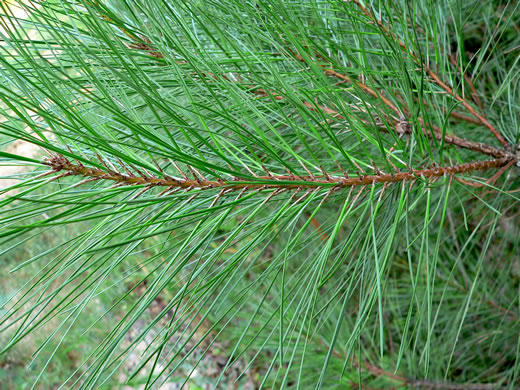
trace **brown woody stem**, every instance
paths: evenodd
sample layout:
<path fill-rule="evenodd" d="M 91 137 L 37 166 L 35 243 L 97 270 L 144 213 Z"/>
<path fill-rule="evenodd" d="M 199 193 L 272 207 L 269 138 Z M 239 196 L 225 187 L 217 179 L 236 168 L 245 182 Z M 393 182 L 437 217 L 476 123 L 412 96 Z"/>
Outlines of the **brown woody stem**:
<path fill-rule="evenodd" d="M 400 383 L 399 387 L 392 387 L 395 388 L 401 388 L 401 386 L 407 386 L 407 388 L 428 389 L 464 390 L 480 390 L 503 389 L 508 388 L 495 383 L 471 383 L 461 384 L 438 381 L 434 381 L 422 379 L 407 378 L 401 375 L 398 375 L 383 369 L 365 360 L 361 362 L 355 357 L 351 357 L 352 365 L 356 368 L 361 367 L 374 377 L 385 377 L 396 383 Z M 332 350 L 333 355 L 338 358 L 345 359 L 344 355 L 335 349 Z M 327 348 L 323 341 L 319 341 L 322 346 Z"/>
<path fill-rule="evenodd" d="M 404 51 L 412 56 L 434 81 L 438 85 L 457 100 L 474 116 L 486 127 L 494 134 L 497 139 L 504 147 L 509 147 L 508 143 L 498 131 L 484 116 L 476 112 L 476 111 L 465 99 L 460 96 L 451 88 L 440 79 L 438 75 L 434 72 L 426 65 L 418 60 L 414 53 L 410 52 L 406 46 L 389 28 L 385 26 L 381 20 L 377 18 L 365 7 L 357 0 L 352 0 L 353 3 L 360 9 L 362 13 L 375 23 L 376 23 L 381 30 L 388 36 L 395 40 Z"/>
<path fill-rule="evenodd" d="M 491 131 L 502 145 L 506 147 L 510 145 L 509 144 L 498 131 L 485 117 L 478 113 L 476 111 L 465 99 L 460 96 L 451 88 L 440 79 L 429 67 L 425 66 L 426 71 L 435 82 L 449 94 L 451 95 L 457 100 L 474 116 L 486 127 Z"/>
<path fill-rule="evenodd" d="M 80 176 L 94 180 L 106 180 L 115 182 L 122 185 L 132 186 L 141 185 L 149 187 L 159 187 L 190 191 L 194 189 L 204 190 L 209 189 L 223 189 L 228 191 L 272 189 L 282 191 L 288 190 L 317 189 L 323 188 L 333 190 L 355 186 L 364 186 L 379 183 L 394 183 L 406 181 L 414 181 L 420 178 L 438 178 L 443 176 L 460 174 L 503 167 L 512 161 L 512 157 L 506 157 L 495 159 L 455 165 L 400 172 L 390 174 L 382 172 L 376 175 L 364 175 L 351 177 L 326 175 L 326 177 L 310 176 L 280 175 L 257 176 L 250 180 L 242 180 L 238 178 L 231 180 L 215 180 L 182 178 L 174 178 L 170 176 L 158 177 L 147 175 L 131 175 L 111 170 L 107 171 L 97 168 L 89 168 L 80 163 L 73 163 L 61 155 L 56 155 L 42 162 L 51 167 L 53 171 L 60 172 L 65 171 L 65 175 Z"/>
<path fill-rule="evenodd" d="M 425 134 L 430 138 L 434 138 L 440 141 L 462 148 L 471 150 L 498 158 L 506 157 L 515 158 L 506 150 L 482 143 L 472 141 L 453 135 L 443 135 L 441 129 L 433 125 L 433 133 L 425 129 Z M 388 107 L 397 114 L 400 113 L 399 109 L 386 98 L 369 87 L 359 82 L 355 82 L 363 91 L 372 96 L 380 98 Z M 313 111 L 320 110 L 338 119 L 345 119 L 340 113 L 323 105 L 313 104 L 307 102 L 303 102 L 304 105 Z M 271 96 L 274 100 L 283 101 L 285 97 L 262 89 L 256 89 L 251 93 L 264 97 Z M 352 79 L 347 76 L 335 71 L 331 69 L 325 69 L 326 74 L 336 77 L 347 82 L 352 83 Z M 395 129 L 397 133 L 410 135 L 412 133 L 411 128 L 403 128 L 396 123 Z M 427 128 L 422 118 L 417 118 L 424 128 Z M 294 54 L 298 60 L 303 61 L 301 56 Z M 381 127 L 379 130 L 386 131 L 386 127 Z"/>
<path fill-rule="evenodd" d="M 471 150 L 498 158 L 505 158 L 514 159 L 516 158 L 510 151 L 483 143 L 471 141 L 467 139 L 459 137 L 455 135 L 443 135 L 441 130 L 437 126 L 433 126 L 433 132 L 426 130 L 425 133 L 430 138 L 434 138 L 439 141 L 459 147 Z M 400 126 L 395 126 L 397 133 L 411 134 L 412 132 L 411 128 L 402 129 Z M 422 118 L 417 118 L 424 128 L 426 127 Z"/>

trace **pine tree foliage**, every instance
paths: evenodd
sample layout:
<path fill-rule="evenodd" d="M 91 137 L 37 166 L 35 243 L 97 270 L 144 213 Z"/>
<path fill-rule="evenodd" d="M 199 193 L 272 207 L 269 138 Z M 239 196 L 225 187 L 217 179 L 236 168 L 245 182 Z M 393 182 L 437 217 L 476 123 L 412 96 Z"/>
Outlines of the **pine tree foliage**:
<path fill-rule="evenodd" d="M 144 378 L 145 388 L 160 388 L 199 346 L 227 341 L 227 361 L 214 384 L 215 388 L 239 358 L 247 362 L 242 377 L 254 372 L 258 388 L 310 388 L 403 387 L 488 389 L 519 384 L 520 368 L 519 153 L 516 146 L 520 136 L 520 6 L 519 2 L 439 1 L 125 0 L 17 1 L 28 17 L 16 17 L 12 5 L 2 1 L 0 60 L 1 136 L 38 145 L 42 156 L 28 157 L 0 150 L 3 165 L 26 165 L 15 184 L 0 190 L 0 258 L 8 258 L 13 250 L 30 244 L 45 232 L 60 231 L 59 244 L 14 267 L 12 294 L 0 303 L 1 353 L 6 353 L 50 322 L 55 325 L 35 354 L 42 376 L 75 328 L 90 334 L 116 312 L 105 336 L 85 346 L 89 354 L 70 377 L 61 378 L 63 388 L 99 388 L 113 383 L 125 360 L 144 339 L 148 343 L 128 381 Z M 111 299 L 97 322 L 85 326 L 78 320 L 107 295 Z M 39 271 L 29 280 L 17 280 L 17 272 L 37 263 Z M 147 316 L 147 309 L 160 298 L 165 303 L 159 314 Z M 129 343 L 128 332 L 144 317 L 147 323 Z"/>

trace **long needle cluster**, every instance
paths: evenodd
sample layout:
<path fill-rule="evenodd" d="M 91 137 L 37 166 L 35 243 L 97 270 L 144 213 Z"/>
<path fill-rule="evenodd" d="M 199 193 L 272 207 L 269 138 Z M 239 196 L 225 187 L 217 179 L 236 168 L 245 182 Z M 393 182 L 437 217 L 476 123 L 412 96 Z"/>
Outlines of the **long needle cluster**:
<path fill-rule="evenodd" d="M 334 176 L 322 170 L 316 176 L 305 167 L 306 175 L 278 175 L 264 169 L 266 175 L 258 176 L 248 169 L 250 176 L 245 178 L 234 177 L 230 180 L 216 179 L 208 179 L 193 168 L 188 167 L 193 179 L 176 166 L 182 177 L 173 177 L 160 170 L 162 177 L 154 176 L 144 169 L 145 173 L 136 168 L 131 169 L 122 163 L 119 170 L 109 162 L 100 161 L 105 169 L 87 167 L 78 161 L 74 163 L 62 155 L 54 155 L 43 162 L 52 168 L 50 172 L 62 172 L 57 178 L 72 175 L 86 178 L 81 183 L 100 180 L 114 181 L 117 186 L 145 186 L 136 196 L 154 187 L 165 188 L 160 194 L 182 190 L 186 192 L 193 190 L 220 189 L 222 192 L 272 189 L 276 193 L 289 190 L 315 190 L 327 187 L 331 192 L 346 187 L 369 185 L 379 183 L 387 184 L 406 181 L 414 181 L 420 178 L 433 179 L 448 175 L 455 175 L 501 167 L 501 173 L 514 164 L 518 164 L 518 157 L 505 141 L 483 116 L 477 113 L 466 101 L 456 94 L 426 67 L 428 73 L 436 83 L 458 99 L 462 101 L 463 105 L 477 119 L 471 120 L 487 126 L 504 146 L 500 148 L 451 135 L 445 134 L 435 126 L 426 126 L 422 118 L 418 118 L 427 137 L 446 143 L 494 157 L 494 159 L 482 161 L 474 161 L 457 165 L 400 171 L 396 168 L 395 172 L 386 173 L 376 169 L 377 174 L 365 175 L 363 170 L 352 177 L 342 169 L 343 176 Z M 402 114 L 408 114 L 407 106 L 399 108 L 381 93 L 372 89 L 363 83 L 352 79 L 348 76 L 330 67 L 331 64 L 320 64 L 325 74 L 358 87 L 365 93 L 381 100 L 400 120 L 394 120 L 395 131 L 402 135 L 410 135 L 413 130 L 408 126 L 402 124 L 407 120 Z M 124 29 L 122 30 L 133 42 L 130 47 L 150 52 L 153 57 L 163 58 L 162 54 L 155 50 L 150 40 L 146 37 L 140 38 Z M 382 29 L 383 33 L 396 40 L 403 50 L 409 52 L 405 45 L 378 19 L 357 0 L 352 2 L 368 17 Z M 252 85 L 249 89 L 254 95 L 273 98 L 277 101 L 284 101 L 285 97 Z M 340 113 L 326 106 L 304 102 L 309 109 L 322 111 L 338 119 L 344 119 Z M 289 49 L 297 60 L 305 63 L 306 61 L 300 54 Z M 387 127 L 380 125 L 378 131 L 387 131 Z M 102 15 L 105 20 L 112 22 L 109 17 Z M 241 81 L 241 77 L 235 77 L 234 81 Z M 213 74 L 203 75 L 216 78 Z"/>

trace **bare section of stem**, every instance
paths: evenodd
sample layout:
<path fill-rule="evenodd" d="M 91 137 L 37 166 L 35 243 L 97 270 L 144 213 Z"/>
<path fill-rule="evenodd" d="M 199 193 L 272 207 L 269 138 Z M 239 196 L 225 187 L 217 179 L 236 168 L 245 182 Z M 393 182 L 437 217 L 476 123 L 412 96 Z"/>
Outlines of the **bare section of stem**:
<path fill-rule="evenodd" d="M 422 178 L 427 179 L 486 170 L 503 167 L 512 161 L 512 157 L 505 157 L 491 160 L 479 161 L 449 166 L 436 167 L 416 170 L 412 169 L 405 172 L 387 173 L 381 172 L 377 175 L 341 176 L 334 176 L 327 174 L 320 176 L 314 176 L 276 175 L 270 172 L 268 176 L 256 176 L 248 180 L 243 180 L 237 177 L 227 181 L 221 180 L 209 180 L 205 178 L 190 179 L 187 175 L 182 178 L 175 178 L 165 174 L 161 178 L 149 174 L 132 175 L 111 169 L 106 171 L 98 168 L 89 168 L 80 163 L 74 163 L 61 155 L 55 155 L 43 161 L 44 164 L 49 166 L 54 171 L 63 173 L 58 177 L 69 176 L 80 176 L 88 179 L 111 181 L 121 185 L 134 186 L 140 185 L 148 188 L 157 187 L 167 188 L 172 190 L 179 190 L 190 191 L 194 189 L 204 190 L 209 189 L 220 189 L 228 191 L 242 191 L 272 189 L 280 191 L 295 190 L 309 190 L 328 189 L 332 191 L 354 186 L 363 186 L 381 183 L 385 184 L 407 181 L 411 182 Z"/>

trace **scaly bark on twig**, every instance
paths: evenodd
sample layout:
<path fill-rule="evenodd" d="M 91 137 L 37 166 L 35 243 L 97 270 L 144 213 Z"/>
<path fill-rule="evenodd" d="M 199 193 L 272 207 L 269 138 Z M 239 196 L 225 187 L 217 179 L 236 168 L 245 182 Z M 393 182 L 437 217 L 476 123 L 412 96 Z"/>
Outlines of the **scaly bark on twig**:
<path fill-rule="evenodd" d="M 124 166 L 125 173 L 109 167 L 105 164 L 107 170 L 87 167 L 79 162 L 74 163 L 61 155 L 55 155 L 43 161 L 43 164 L 48 165 L 54 172 L 62 172 L 58 177 L 69 176 L 80 176 L 89 181 L 98 180 L 112 181 L 118 184 L 130 186 L 142 185 L 149 189 L 156 187 L 160 187 L 168 189 L 190 191 L 194 189 L 204 190 L 211 189 L 220 189 L 224 191 L 241 191 L 271 189 L 280 191 L 293 190 L 312 190 L 327 189 L 335 191 L 346 187 L 371 185 L 381 183 L 396 183 L 406 181 L 412 182 L 421 178 L 427 179 L 473 172 L 499 168 L 511 163 L 511 157 L 504 157 L 491 160 L 479 161 L 456 165 L 435 167 L 390 173 L 381 172 L 376 175 L 362 175 L 350 176 L 346 173 L 342 176 L 333 176 L 325 172 L 321 175 L 280 175 L 267 172 L 267 176 L 256 176 L 245 179 L 235 177 L 231 180 L 209 180 L 199 173 L 192 179 L 181 170 L 182 178 L 173 177 L 165 173 L 159 178 L 148 173 L 146 174 L 134 168 L 138 175 L 132 173 L 129 167 Z"/>

